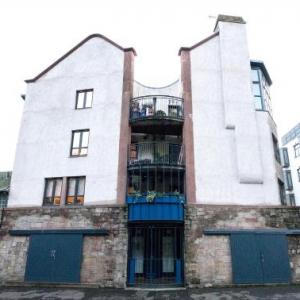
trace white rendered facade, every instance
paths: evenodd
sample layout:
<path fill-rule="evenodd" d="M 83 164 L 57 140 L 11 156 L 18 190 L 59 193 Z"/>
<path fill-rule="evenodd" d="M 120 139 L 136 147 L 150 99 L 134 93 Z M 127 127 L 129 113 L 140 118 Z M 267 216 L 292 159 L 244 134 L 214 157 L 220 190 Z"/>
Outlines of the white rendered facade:
<path fill-rule="evenodd" d="M 300 145 L 300 123 L 299 123 L 282 137 L 282 158 L 284 170 L 285 179 L 286 197 L 287 204 L 299 206 L 300 204 L 300 149 L 299 151 Z M 284 155 L 283 151 L 287 151 L 288 156 L 287 160 L 283 155 Z"/>
<path fill-rule="evenodd" d="M 124 51 L 105 39 L 95 37 L 88 40 L 33 82 L 28 83 L 25 105 L 15 160 L 8 206 L 42 206 L 45 187 L 45 178 L 85 176 L 85 186 L 84 205 L 118 203 L 118 176 L 120 176 L 120 158 L 119 146 L 121 138 L 122 101 L 124 86 Z M 283 180 L 281 168 L 274 157 L 273 139 L 277 137 L 276 126 L 268 111 L 256 111 L 253 98 L 250 61 L 248 50 L 245 23 L 219 20 L 214 35 L 200 45 L 190 48 L 190 72 L 192 113 L 185 113 L 185 125 L 187 119 L 191 120 L 193 134 L 184 139 L 193 139 L 193 151 L 186 152 L 185 156 L 194 156 L 194 165 L 188 165 L 187 172 L 194 169 L 195 177 L 186 176 L 186 185 L 190 186 L 190 177 L 195 183 L 195 201 L 191 201 L 188 196 L 187 201 L 201 204 L 266 205 L 280 205 L 278 179 Z M 82 157 L 70 157 L 71 132 L 80 129 L 89 129 L 90 133 L 89 137 L 88 154 Z M 182 87 L 177 83 L 164 88 L 154 90 L 138 83 L 132 83 L 133 91 L 132 96 L 141 96 L 161 93 L 178 96 L 184 95 Z M 76 90 L 93 89 L 93 100 L 91 109 L 75 110 Z"/>
<path fill-rule="evenodd" d="M 8 206 L 42 206 L 45 178 L 71 176 L 86 176 L 84 204 L 116 203 L 119 141 L 123 78 L 124 52 L 102 38 L 96 37 L 90 39 L 35 82 L 28 83 L 23 115 L 15 159 Z M 70 157 L 71 130 L 90 129 L 88 155 L 84 157 Z M 93 89 L 93 97 L 92 108 L 75 110 L 76 97 L 76 90 Z"/>
<path fill-rule="evenodd" d="M 245 24 L 219 21 L 215 36 L 190 51 L 191 61 L 191 70 L 193 119 L 195 167 L 196 203 L 215 204 L 260 205 L 280 205 L 278 178 L 282 178 L 281 169 L 274 156 L 272 134 L 277 137 L 276 126 L 268 112 L 264 111 L 256 111 L 251 88 L 251 77 L 250 60 L 248 50 Z"/>

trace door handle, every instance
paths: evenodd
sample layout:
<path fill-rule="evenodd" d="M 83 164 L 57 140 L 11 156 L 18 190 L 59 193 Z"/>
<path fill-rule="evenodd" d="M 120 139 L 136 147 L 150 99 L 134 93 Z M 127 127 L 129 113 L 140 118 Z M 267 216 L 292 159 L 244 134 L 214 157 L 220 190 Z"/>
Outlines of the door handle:
<path fill-rule="evenodd" d="M 56 257 L 56 251 L 57 250 L 53 249 L 51 250 L 50 251 L 50 257 L 53 258 L 54 261 Z"/>

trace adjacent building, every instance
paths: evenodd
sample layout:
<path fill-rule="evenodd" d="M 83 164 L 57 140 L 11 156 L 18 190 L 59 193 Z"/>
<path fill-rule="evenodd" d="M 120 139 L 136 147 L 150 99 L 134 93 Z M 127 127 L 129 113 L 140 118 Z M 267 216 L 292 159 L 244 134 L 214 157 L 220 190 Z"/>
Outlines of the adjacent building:
<path fill-rule="evenodd" d="M 285 184 L 286 194 L 286 201 L 287 205 L 299 205 L 300 201 L 300 123 L 299 123 L 284 135 L 281 140 L 282 147 L 281 152 L 284 171 Z"/>
<path fill-rule="evenodd" d="M 7 206 L 9 192 L 11 176 L 12 172 L 0 172 L 0 208 L 3 208 Z"/>
<path fill-rule="evenodd" d="M 8 207 L 2 214 L 3 237 L 0 243 L 0 281 L 24 282 L 87 283 L 113 287 L 172 285 L 203 286 L 209 284 L 296 282 L 300 280 L 298 255 L 291 256 L 286 248 L 297 252 L 297 224 L 290 225 L 287 218 L 282 218 L 284 199 L 284 181 L 279 152 L 276 125 L 273 119 L 269 88 L 273 83 L 263 62 L 249 59 L 245 22 L 242 18 L 220 15 L 212 35 L 192 46 L 180 48 L 181 72 L 180 79 L 164 87 L 150 87 L 137 82 L 134 77 L 134 60 L 136 53 L 133 48 L 123 48 L 100 34 L 89 36 L 34 78 L 27 80 L 27 91 L 12 180 Z M 4 258 L 9 252 L 12 259 L 8 262 Z M 298 211 L 283 212 L 294 216 Z M 295 263 L 291 272 L 290 259 Z M 293 240 L 286 238 L 292 233 Z"/>

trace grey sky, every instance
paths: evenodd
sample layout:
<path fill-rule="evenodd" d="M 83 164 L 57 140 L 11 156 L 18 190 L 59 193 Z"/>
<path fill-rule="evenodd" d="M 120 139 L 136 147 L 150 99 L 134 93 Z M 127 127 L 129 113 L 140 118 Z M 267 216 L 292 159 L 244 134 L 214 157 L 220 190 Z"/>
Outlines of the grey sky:
<path fill-rule="evenodd" d="M 32 78 L 88 35 L 95 33 L 101 33 L 124 47 L 134 47 L 138 55 L 135 61 L 135 78 L 142 83 L 147 85 L 162 86 L 171 82 L 179 77 L 179 68 L 178 49 L 182 46 L 191 46 L 212 33 L 215 19 L 208 17 L 225 14 L 242 16 L 247 21 L 248 39 L 251 58 L 264 61 L 273 81 L 271 92 L 275 119 L 280 136 L 300 121 L 300 98 L 298 94 L 300 62 L 300 45 L 299 38 L 300 20 L 299 16 L 300 2 L 296 0 L 275 1 L 261 0 L 184 0 L 153 0 L 149 1 L 95 0 L 76 1 L 66 0 L 19 0 L 0 0 L 0 34 L 1 38 L 0 59 L 0 81 L 2 86 L 0 101 L 0 135 L 1 139 L 0 156 L 0 170 L 11 170 L 13 166 L 15 148 L 20 124 L 23 105 L 20 95 L 26 91 L 25 79 Z"/>

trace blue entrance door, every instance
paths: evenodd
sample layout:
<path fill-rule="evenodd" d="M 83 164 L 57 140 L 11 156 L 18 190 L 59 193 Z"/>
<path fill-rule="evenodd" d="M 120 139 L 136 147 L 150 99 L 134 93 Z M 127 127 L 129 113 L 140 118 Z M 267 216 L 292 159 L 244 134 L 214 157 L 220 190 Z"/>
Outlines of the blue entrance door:
<path fill-rule="evenodd" d="M 30 243 L 28 252 L 25 276 L 25 281 L 38 282 L 49 282 L 72 283 L 76 283 L 80 282 L 80 272 L 82 252 L 82 234 L 33 234 L 30 238 Z"/>
<path fill-rule="evenodd" d="M 282 234 L 240 233 L 231 234 L 231 252 L 232 260 L 233 282 L 237 284 L 248 284 L 271 283 L 286 283 L 290 282 L 290 270 L 286 236 Z"/>

